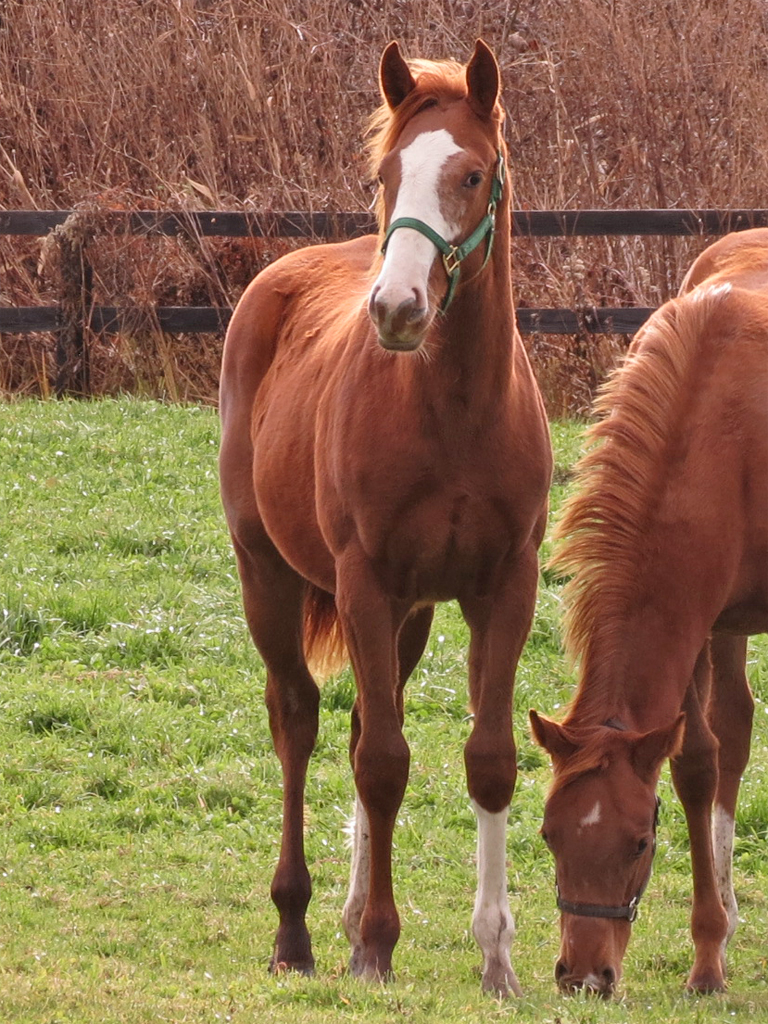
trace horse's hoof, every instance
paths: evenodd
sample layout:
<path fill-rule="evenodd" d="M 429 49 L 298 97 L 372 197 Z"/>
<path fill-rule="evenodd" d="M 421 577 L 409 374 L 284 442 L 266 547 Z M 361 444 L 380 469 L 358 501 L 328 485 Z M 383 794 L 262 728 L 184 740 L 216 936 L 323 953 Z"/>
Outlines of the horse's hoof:
<path fill-rule="evenodd" d="M 309 977 L 314 976 L 315 972 L 315 966 L 313 958 L 290 961 L 278 958 L 275 954 L 270 961 L 268 970 L 271 975 L 278 975 L 290 972 Z"/>
<path fill-rule="evenodd" d="M 362 972 L 363 964 L 363 954 L 361 945 L 360 944 L 354 946 L 350 955 L 348 970 L 350 975 L 353 977 L 360 977 Z"/>
<path fill-rule="evenodd" d="M 725 991 L 726 985 L 722 971 L 714 969 L 702 970 L 692 972 L 686 984 L 686 990 L 693 994 L 700 994 L 705 995 Z"/>
<path fill-rule="evenodd" d="M 349 963 L 349 974 L 358 979 L 375 983 L 388 983 L 394 980 L 394 973 L 391 968 L 381 971 L 378 958 L 372 959 L 366 957 L 363 945 L 358 945 L 353 948 Z"/>
<path fill-rule="evenodd" d="M 515 973 L 511 966 L 504 965 L 496 961 L 485 968 L 482 978 L 482 991 L 500 998 L 507 998 L 511 996 L 521 997 L 523 993 Z"/>

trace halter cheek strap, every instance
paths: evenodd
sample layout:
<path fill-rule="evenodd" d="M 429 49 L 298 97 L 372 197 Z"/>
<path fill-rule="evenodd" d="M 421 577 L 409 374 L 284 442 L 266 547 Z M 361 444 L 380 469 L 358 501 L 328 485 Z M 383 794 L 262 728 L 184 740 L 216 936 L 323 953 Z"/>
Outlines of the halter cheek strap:
<path fill-rule="evenodd" d="M 462 261 L 486 239 L 485 257 L 481 269 L 485 267 L 491 255 L 495 233 L 495 219 L 496 209 L 503 193 L 506 169 L 502 152 L 498 151 L 496 166 L 492 183 L 486 214 L 477 227 L 464 242 L 456 246 L 447 241 L 425 222 L 416 218 L 406 217 L 398 218 L 389 225 L 381 250 L 382 255 L 386 252 L 392 233 L 399 228 L 410 228 L 419 232 L 430 240 L 442 255 L 443 264 L 448 278 L 448 288 L 440 307 L 441 312 L 445 312 L 452 301 L 459 282 Z"/>
<path fill-rule="evenodd" d="M 634 922 L 638 915 L 639 903 L 648 886 L 651 875 L 651 865 L 635 896 L 626 905 L 620 906 L 574 902 L 563 899 L 560 892 L 559 884 L 556 884 L 557 907 L 562 912 L 578 916 L 607 919 L 625 919 L 630 923 Z M 657 795 L 653 824 L 653 839 L 651 863 L 656 850 L 656 836 L 660 807 L 660 799 Z"/>

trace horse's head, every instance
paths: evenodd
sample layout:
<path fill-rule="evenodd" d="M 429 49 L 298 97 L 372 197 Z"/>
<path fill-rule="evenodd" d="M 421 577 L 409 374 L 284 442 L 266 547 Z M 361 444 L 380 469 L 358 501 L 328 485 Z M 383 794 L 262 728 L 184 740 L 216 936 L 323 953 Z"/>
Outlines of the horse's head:
<path fill-rule="evenodd" d="M 557 899 L 561 915 L 561 949 L 554 976 L 563 991 L 589 990 L 608 998 L 620 978 L 622 962 L 639 902 L 650 877 L 654 852 L 658 803 L 655 793 L 661 763 L 678 750 L 684 726 L 683 714 L 670 726 L 642 734 L 599 725 L 579 732 L 530 712 L 534 739 L 550 753 L 556 778 L 546 803 L 542 835 L 555 858 Z"/>
<path fill-rule="evenodd" d="M 491 253 L 497 206 L 502 196 L 505 169 L 501 136 L 502 111 L 499 105 L 499 71 L 494 55 L 480 40 L 467 67 L 423 62 L 408 65 L 394 41 L 385 49 L 380 65 L 380 85 L 385 104 L 375 120 L 376 136 L 371 148 L 373 168 L 381 185 L 379 210 L 384 259 L 369 296 L 369 311 L 383 347 L 394 351 L 418 350 L 437 311 L 448 307 L 460 277 L 464 281 L 478 273 Z"/>

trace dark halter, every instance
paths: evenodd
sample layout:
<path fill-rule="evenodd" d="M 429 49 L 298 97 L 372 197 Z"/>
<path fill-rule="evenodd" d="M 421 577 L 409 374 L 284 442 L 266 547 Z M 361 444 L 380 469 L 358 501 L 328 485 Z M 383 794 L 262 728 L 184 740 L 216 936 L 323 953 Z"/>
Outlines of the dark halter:
<path fill-rule="evenodd" d="M 448 279 L 448 289 L 440 307 L 441 312 L 445 312 L 452 301 L 460 278 L 461 262 L 485 240 L 486 250 L 483 265 L 483 269 L 490 258 L 494 240 L 496 208 L 502 196 L 506 172 L 503 154 L 499 149 L 486 214 L 477 227 L 464 242 L 457 246 L 449 243 L 425 222 L 415 218 L 405 217 L 397 219 L 389 225 L 380 253 L 385 254 L 392 233 L 399 228 L 407 227 L 419 232 L 429 239 L 442 254 L 443 263 Z"/>
<path fill-rule="evenodd" d="M 653 840 L 651 860 L 647 874 L 634 897 L 626 905 L 618 906 L 572 902 L 562 898 L 558 884 L 556 882 L 557 907 L 562 912 L 583 917 L 610 919 L 625 919 L 630 923 L 634 922 L 638 915 L 639 903 L 650 881 L 653 857 L 656 850 L 656 835 L 661 801 L 657 795 L 653 824 Z"/>

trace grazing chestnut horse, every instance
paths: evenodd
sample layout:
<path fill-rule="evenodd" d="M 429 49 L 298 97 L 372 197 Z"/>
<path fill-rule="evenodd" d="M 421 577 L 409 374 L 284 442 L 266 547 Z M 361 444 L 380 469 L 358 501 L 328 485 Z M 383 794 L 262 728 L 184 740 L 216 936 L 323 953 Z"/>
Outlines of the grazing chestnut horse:
<path fill-rule="evenodd" d="M 636 336 L 626 362 L 606 388 L 596 407 L 606 417 L 590 432 L 600 442 L 579 464 L 577 489 L 559 524 L 555 564 L 574 576 L 567 586 L 567 648 L 580 662 L 579 690 L 563 724 L 530 713 L 534 735 L 553 757 L 554 783 L 546 805 L 543 834 L 555 858 L 562 941 L 555 975 L 562 989 L 588 988 L 608 996 L 616 984 L 638 904 L 650 876 L 657 816 L 656 786 L 663 760 L 671 756 L 672 778 L 687 817 L 693 873 L 692 932 L 696 958 L 687 983 L 691 991 L 723 990 L 726 945 L 738 922 L 731 873 L 734 816 L 740 777 L 748 761 L 753 703 L 745 673 L 746 635 L 768 630 L 768 229 L 757 229 L 725 237 L 702 253 L 689 271 L 679 297 L 661 307 Z"/>
<path fill-rule="evenodd" d="M 464 751 L 468 786 L 478 821 L 478 889 L 472 926 L 484 958 L 483 987 L 497 993 L 519 992 L 508 949 L 514 931 L 506 891 L 505 827 L 516 774 L 511 709 L 515 668 L 532 620 L 537 582 L 537 550 L 544 533 L 551 460 L 547 423 L 539 393 L 515 324 L 510 281 L 510 195 L 496 59 L 480 41 L 468 65 L 405 61 L 394 42 L 384 52 L 379 73 L 384 105 L 373 120 L 370 161 L 380 181 L 380 236 L 298 250 L 265 269 L 243 294 L 227 333 L 221 381 L 221 492 L 237 557 L 249 630 L 267 668 L 266 698 L 274 746 L 282 764 L 284 785 L 282 846 L 271 892 L 280 917 L 271 969 L 313 970 L 313 958 L 305 914 L 312 890 L 303 847 L 303 801 L 306 771 L 317 734 L 319 691 L 307 667 L 343 640 L 357 680 L 350 749 L 357 796 L 350 887 L 342 918 L 352 947 L 351 972 L 367 978 L 387 977 L 400 928 L 390 872 L 393 830 L 408 778 L 409 750 L 403 735 L 403 688 L 425 647 L 435 603 L 457 598 L 470 629 L 469 690 L 475 719 Z"/>

